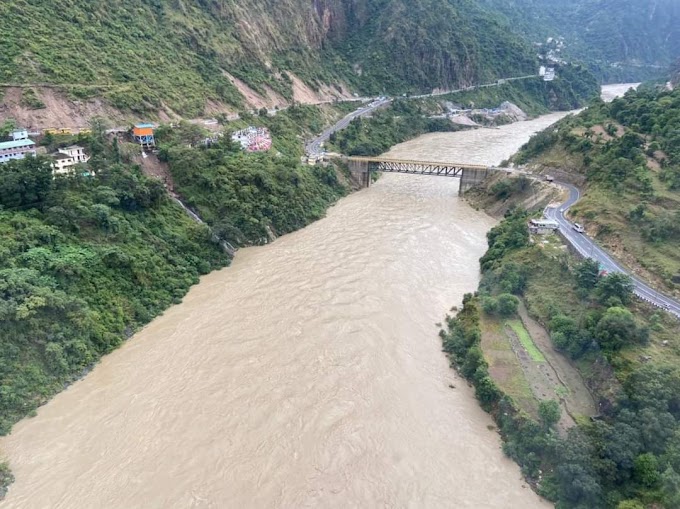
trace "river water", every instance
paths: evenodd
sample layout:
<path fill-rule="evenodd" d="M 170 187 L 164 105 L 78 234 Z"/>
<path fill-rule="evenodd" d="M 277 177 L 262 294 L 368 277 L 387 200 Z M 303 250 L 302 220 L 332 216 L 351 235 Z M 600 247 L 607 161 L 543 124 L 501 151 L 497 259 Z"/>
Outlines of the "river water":
<path fill-rule="evenodd" d="M 86 377 L 40 408 L 36 417 L 22 421 L 0 445 L 17 478 L 0 508 L 242 508 L 359 507 L 535 508 L 550 507 L 523 484 L 518 466 L 503 456 L 499 436 L 488 428 L 493 421 L 479 408 L 472 392 L 447 365 L 435 324 L 478 283 L 478 258 L 486 251 L 485 233 L 495 222 L 457 199 L 458 179 L 389 174 L 372 187 L 340 201 L 323 220 L 266 246 L 239 250 L 232 267 L 207 275 L 183 300 L 106 358 Z M 508 158 L 533 133 L 563 116 L 556 114 L 495 129 L 428 135 L 394 148 L 390 155 L 489 164 Z"/>

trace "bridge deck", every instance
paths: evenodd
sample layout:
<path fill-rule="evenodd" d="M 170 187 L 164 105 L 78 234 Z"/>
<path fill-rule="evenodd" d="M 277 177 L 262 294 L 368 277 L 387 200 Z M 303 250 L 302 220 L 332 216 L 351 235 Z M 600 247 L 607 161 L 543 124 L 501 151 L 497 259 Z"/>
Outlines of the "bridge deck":
<path fill-rule="evenodd" d="M 406 159 L 398 159 L 375 157 L 349 157 L 348 160 L 352 162 L 371 164 L 399 165 L 415 167 L 444 167 L 475 170 L 488 170 L 493 168 L 487 166 L 464 163 L 460 163 L 437 161 L 422 161 Z"/>
<path fill-rule="evenodd" d="M 461 177 L 460 194 L 486 179 L 490 172 L 498 170 L 498 168 L 480 165 L 439 162 L 418 161 L 407 159 L 393 159 L 377 157 L 348 157 L 350 171 L 356 174 L 360 174 L 366 187 L 370 186 L 370 174 L 376 172 L 385 172 L 427 175 L 445 177 Z"/>

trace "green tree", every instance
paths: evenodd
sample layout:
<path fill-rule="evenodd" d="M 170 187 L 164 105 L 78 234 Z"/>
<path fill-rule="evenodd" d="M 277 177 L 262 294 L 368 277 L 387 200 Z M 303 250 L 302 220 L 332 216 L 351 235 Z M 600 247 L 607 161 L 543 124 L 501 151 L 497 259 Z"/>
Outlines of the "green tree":
<path fill-rule="evenodd" d="M 17 122 L 13 119 L 5 119 L 0 126 L 0 139 L 6 137 L 13 131 L 17 128 Z"/>
<path fill-rule="evenodd" d="M 611 307 L 605 313 L 598 323 L 595 330 L 595 337 L 603 348 L 614 351 L 634 342 L 641 342 L 647 339 L 647 334 L 637 326 L 636 322 L 632 314 L 628 309 L 620 307 Z"/>
<path fill-rule="evenodd" d="M 53 186 L 53 177 L 50 161 L 46 158 L 40 157 L 36 158 L 29 156 L 24 159 L 10 161 L 2 165 L 0 173 L 0 205 L 10 208 L 25 207 L 40 207 L 43 203 Z"/>
<path fill-rule="evenodd" d="M 544 400 L 539 403 L 538 411 L 541 422 L 545 429 L 553 428 L 559 421 L 561 417 L 561 406 L 556 400 Z"/>
<path fill-rule="evenodd" d="M 490 296 L 486 296 L 482 298 L 481 304 L 482 302 L 482 307 L 485 313 L 489 315 L 495 315 L 498 311 L 498 300 Z"/>
<path fill-rule="evenodd" d="M 600 279 L 597 284 L 597 288 L 598 300 L 605 305 L 609 305 L 613 302 L 619 302 L 625 305 L 629 304 L 632 298 L 634 287 L 632 279 L 627 275 L 620 273 L 611 273 Z"/>
<path fill-rule="evenodd" d="M 569 507 L 582 508 L 589 508 L 602 507 L 602 489 L 597 472 L 594 467 L 595 450 L 587 436 L 577 428 L 569 431 L 568 439 L 558 442 L 556 449 L 556 460 L 555 474 L 559 500 Z"/>
<path fill-rule="evenodd" d="M 497 311 L 500 316 L 505 317 L 510 317 L 516 315 L 518 308 L 519 304 L 519 300 L 516 296 L 509 294 L 500 294 L 497 299 Z"/>
<path fill-rule="evenodd" d="M 653 488 L 658 484 L 660 480 L 659 466 L 657 457 L 650 453 L 646 453 L 639 456 L 635 459 L 634 474 L 635 481 L 647 488 Z"/>
<path fill-rule="evenodd" d="M 671 508 L 680 507 L 680 475 L 669 465 L 663 473 L 661 477 L 663 496 L 666 507 Z"/>
<path fill-rule="evenodd" d="M 587 258 L 575 266 L 575 275 L 578 287 L 588 290 L 592 289 L 597 285 L 599 278 L 599 262 L 591 258 Z"/>

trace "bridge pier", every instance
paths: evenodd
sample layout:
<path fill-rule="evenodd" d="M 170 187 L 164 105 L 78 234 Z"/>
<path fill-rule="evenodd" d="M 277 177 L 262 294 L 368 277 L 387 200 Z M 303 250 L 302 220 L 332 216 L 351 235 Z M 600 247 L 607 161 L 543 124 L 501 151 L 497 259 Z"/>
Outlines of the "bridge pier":
<path fill-rule="evenodd" d="M 354 182 L 362 187 L 370 187 L 371 173 L 378 172 L 398 173 L 437 176 L 453 178 L 460 178 L 459 195 L 463 195 L 466 191 L 484 181 L 494 168 L 478 165 L 406 160 L 360 157 L 351 157 L 347 159 L 350 173 Z"/>
<path fill-rule="evenodd" d="M 459 195 L 461 196 L 468 190 L 484 181 L 489 176 L 489 169 L 485 168 L 481 169 L 477 168 L 463 168 L 459 189 Z"/>
<path fill-rule="evenodd" d="M 370 187 L 370 180 L 369 163 L 365 161 L 361 161 L 349 159 L 349 168 L 352 179 L 363 187 Z"/>

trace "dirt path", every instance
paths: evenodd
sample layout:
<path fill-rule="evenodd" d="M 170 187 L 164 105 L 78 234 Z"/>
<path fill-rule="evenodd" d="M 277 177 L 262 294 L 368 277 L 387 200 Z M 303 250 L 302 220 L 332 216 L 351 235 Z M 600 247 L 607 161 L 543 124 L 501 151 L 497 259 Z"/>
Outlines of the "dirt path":
<path fill-rule="evenodd" d="M 530 317 L 523 303 L 519 307 L 519 313 L 523 323 L 537 346 L 546 358 L 546 362 L 543 371 L 547 379 L 554 385 L 564 409 L 572 416 L 593 416 L 598 413 L 596 404 L 576 367 L 563 355 L 555 349 L 548 333 L 541 325 Z"/>
<path fill-rule="evenodd" d="M 528 316 L 526 309 L 522 303 L 519 310 L 519 316 L 526 332 L 522 331 L 518 323 L 511 326 L 509 322 L 486 317 L 482 321 L 482 347 L 489 366 L 489 371 L 492 377 L 505 393 L 512 397 L 516 404 L 534 418 L 538 420 L 538 405 L 540 401 L 551 400 L 558 401 L 562 408 L 562 414 L 558 426 L 559 432 L 564 435 L 568 429 L 574 426 L 580 416 L 593 416 L 597 414 L 597 406 L 577 370 L 568 359 L 554 349 L 548 332 L 537 322 Z M 518 336 L 519 333 L 530 335 L 535 349 L 525 346 Z"/>
<path fill-rule="evenodd" d="M 570 428 L 576 424 L 565 401 L 565 394 L 570 390 L 560 380 L 556 372 L 548 361 L 539 362 L 533 359 L 522 345 L 514 331 L 510 327 L 506 325 L 504 330 L 510 344 L 520 363 L 522 370 L 534 396 L 538 401 L 553 400 L 559 401 L 562 407 L 562 412 L 558 427 L 559 431 L 563 434 Z"/>
<path fill-rule="evenodd" d="M 156 155 L 152 154 L 146 154 L 144 155 L 140 155 L 134 158 L 134 162 L 139 165 L 146 176 L 160 180 L 164 183 L 169 193 L 175 196 L 174 183 L 167 164 L 160 161 Z"/>

